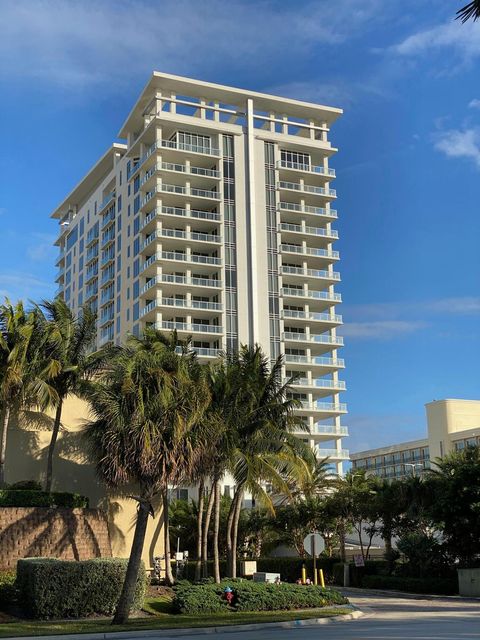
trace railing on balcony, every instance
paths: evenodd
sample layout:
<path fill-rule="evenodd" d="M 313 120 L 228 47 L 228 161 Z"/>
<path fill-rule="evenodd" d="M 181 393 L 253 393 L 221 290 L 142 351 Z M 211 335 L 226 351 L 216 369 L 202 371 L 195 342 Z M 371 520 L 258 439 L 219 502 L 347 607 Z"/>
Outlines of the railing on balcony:
<path fill-rule="evenodd" d="M 297 203 L 293 203 L 285 202 L 281 201 L 278 206 L 279 210 L 295 211 L 297 212 L 325 216 L 332 218 L 337 218 L 338 214 L 336 210 L 332 209 L 328 209 L 321 207 L 317 207 L 306 205 L 302 205 Z"/>
<path fill-rule="evenodd" d="M 141 291 L 141 295 L 145 293 L 154 286 L 162 282 L 165 283 L 188 285 L 203 287 L 222 288 L 222 281 L 217 279 L 207 278 L 190 277 L 170 274 L 162 274 L 152 278 L 149 282 L 145 284 Z"/>
<path fill-rule="evenodd" d="M 341 302 L 341 294 L 337 293 L 331 293 L 327 291 L 322 291 L 306 289 L 301 289 L 286 287 L 282 287 L 280 291 L 281 295 L 287 297 L 304 297 L 309 298 L 329 301 L 334 302 Z"/>
<path fill-rule="evenodd" d="M 316 365 L 321 366 L 329 366 L 341 368 L 345 367 L 345 361 L 341 358 L 319 357 L 314 357 L 306 355 L 289 354 L 285 354 L 285 362 L 287 363 L 306 364 L 314 366 Z"/>
<path fill-rule="evenodd" d="M 158 149 L 165 148 L 202 154 L 203 155 L 216 156 L 220 156 L 220 149 L 205 145 L 194 145 L 178 142 L 174 140 L 158 140 L 153 144 L 152 144 L 146 152 L 130 170 L 127 177 L 130 179 L 149 157 Z"/>
<path fill-rule="evenodd" d="M 163 228 L 165 229 L 159 229 L 149 235 L 144 241 L 141 246 L 142 251 L 153 241 L 158 238 L 164 237 L 177 238 L 188 240 L 213 243 L 217 244 L 221 242 L 221 236 L 217 235 L 200 232 L 189 232 L 181 230 Z"/>
<path fill-rule="evenodd" d="M 299 267 L 285 266 L 281 265 L 281 275 L 296 275 L 319 278 L 324 278 L 326 279 L 340 281 L 340 272 L 332 272 L 325 270 L 317 270 Z"/>
<path fill-rule="evenodd" d="M 101 203 L 99 207 L 98 212 L 102 211 L 106 206 L 114 200 L 115 196 L 115 191 L 112 191 L 107 195 Z"/>
<path fill-rule="evenodd" d="M 335 177 L 335 170 L 318 165 L 305 164 L 281 160 L 277 162 L 277 167 L 280 168 L 292 169 L 315 174 L 328 176 L 331 177 Z"/>
<path fill-rule="evenodd" d="M 297 378 L 294 382 L 290 383 L 292 387 L 293 386 L 307 386 L 313 389 L 327 389 L 344 390 L 346 389 L 346 385 L 345 381 L 339 381 L 329 380 L 314 378 L 311 379 L 304 377 L 301 378 Z M 288 382 L 289 378 L 284 378 L 284 385 Z"/>
<path fill-rule="evenodd" d="M 331 322 L 341 324 L 343 320 L 341 315 L 325 313 L 306 312 L 306 311 L 284 309 L 282 312 L 281 317 L 285 319 L 296 319 Z"/>
<path fill-rule="evenodd" d="M 336 197 L 336 190 L 312 185 L 307 185 L 300 183 L 290 182 L 284 181 L 280 181 L 276 184 L 278 189 L 284 189 L 316 194 L 317 195 L 322 195 Z"/>
<path fill-rule="evenodd" d="M 347 412 L 347 407 L 346 403 L 342 403 L 320 402 L 313 403 L 306 401 L 300 401 L 300 407 L 305 410 L 312 411 L 338 412 Z"/>
<path fill-rule="evenodd" d="M 283 333 L 282 337 L 284 341 L 303 341 L 321 344 L 344 345 L 343 337 L 337 336 L 328 336 L 320 334 L 310 334 L 299 332 L 287 332 L 289 331 Z"/>
<path fill-rule="evenodd" d="M 282 243 L 280 246 L 280 251 L 291 252 L 305 255 L 309 255 L 329 258 L 334 259 L 339 259 L 339 251 L 330 251 L 325 249 L 317 248 L 306 247 Z"/>
<path fill-rule="evenodd" d="M 198 264 L 221 265 L 221 259 L 213 256 L 203 256 L 171 251 L 161 251 L 154 255 L 153 255 L 144 262 L 141 269 L 142 272 L 155 262 L 161 260 L 168 260 L 194 263 Z"/>
<path fill-rule="evenodd" d="M 206 333 L 223 334 L 223 326 L 194 323 L 188 323 L 172 321 L 160 321 L 155 324 L 156 328 L 160 329 L 197 332 Z"/>
<path fill-rule="evenodd" d="M 338 239 L 338 231 L 334 230 L 329 231 L 325 229 L 315 227 L 298 225 L 286 223 L 282 223 L 278 225 L 280 231 L 288 231 L 298 233 L 320 236 Z"/>

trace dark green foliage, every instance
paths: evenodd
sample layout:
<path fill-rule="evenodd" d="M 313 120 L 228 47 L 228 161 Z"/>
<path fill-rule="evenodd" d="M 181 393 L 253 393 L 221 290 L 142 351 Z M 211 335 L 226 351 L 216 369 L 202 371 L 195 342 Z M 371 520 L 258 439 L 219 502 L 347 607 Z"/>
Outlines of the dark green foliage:
<path fill-rule="evenodd" d="M 224 590 L 227 585 L 233 589 L 234 594 L 233 609 L 240 611 L 266 611 L 289 610 L 321 607 L 346 604 L 348 601 L 336 591 L 315 586 L 305 586 L 285 583 L 280 585 L 260 583 L 245 580 L 239 581 L 224 581 L 219 585 L 211 583 L 193 585 L 186 583 L 180 583 L 175 588 L 175 596 L 173 602 L 173 609 L 178 613 L 194 614 L 199 613 L 212 613 L 230 610 L 224 597 Z"/>
<path fill-rule="evenodd" d="M 81 618 L 93 614 L 109 615 L 113 613 L 119 598 L 125 576 L 128 560 L 119 558 L 104 558 L 85 561 L 68 561 L 45 558 L 30 558 L 17 561 L 17 585 L 19 592 L 19 599 L 27 614 L 35 618 L 45 619 L 52 618 Z M 146 581 L 145 569 L 142 562 L 136 588 L 133 609 L 140 609 L 143 603 Z"/>
<path fill-rule="evenodd" d="M 18 489 L 10 488 L 8 489 L 0 490 L 0 507 L 51 507 L 74 508 L 88 508 L 89 502 L 87 497 L 66 492 L 57 492 L 49 493 L 34 489 Z"/>
<path fill-rule="evenodd" d="M 402 568 L 402 574 L 415 577 L 419 574 L 432 576 L 433 575 L 442 575 L 448 568 L 449 564 L 453 564 L 446 554 L 444 546 L 437 540 L 431 536 L 421 532 L 416 532 L 403 535 L 397 542 L 397 550 L 406 558 L 407 562 L 403 565 L 397 565 L 397 571 Z"/>
<path fill-rule="evenodd" d="M 429 594 L 450 595 L 458 593 L 458 580 L 456 577 L 448 578 L 431 578 L 433 577 L 417 578 L 396 576 L 374 575 L 367 575 L 363 577 L 361 586 L 365 588 L 398 590 L 406 592 L 424 594 Z"/>
<path fill-rule="evenodd" d="M 36 481 L 32 480 L 22 480 L 24 481 L 19 481 L 8 486 L 9 489 L 16 490 L 30 490 L 41 491 L 42 487 L 40 483 Z"/>
<path fill-rule="evenodd" d="M 17 593 L 16 584 L 15 586 L 16 579 L 16 575 L 15 571 L 0 571 L 0 610 L 3 610 L 10 605 L 16 600 Z"/>
<path fill-rule="evenodd" d="M 354 563 L 349 563 L 350 571 L 350 586 L 355 587 L 359 587 L 363 586 L 363 580 L 365 576 L 389 575 L 389 563 L 383 560 L 371 561 L 366 560 L 365 563 L 365 567 L 356 567 Z M 342 586 L 344 577 L 344 566 L 342 563 L 338 563 L 333 566 L 333 583 Z"/>
<path fill-rule="evenodd" d="M 276 558 L 261 558 L 257 560 L 257 571 L 262 572 L 279 573 L 281 577 L 282 582 L 289 582 L 294 583 L 297 579 L 301 577 L 302 566 L 305 564 L 308 576 L 313 577 L 313 562 L 311 558 L 306 559 L 295 557 L 290 558 L 286 557 L 278 557 Z M 333 581 L 333 567 L 338 562 L 338 558 L 320 557 L 316 563 L 317 569 L 323 569 L 325 579 L 328 583 Z"/>

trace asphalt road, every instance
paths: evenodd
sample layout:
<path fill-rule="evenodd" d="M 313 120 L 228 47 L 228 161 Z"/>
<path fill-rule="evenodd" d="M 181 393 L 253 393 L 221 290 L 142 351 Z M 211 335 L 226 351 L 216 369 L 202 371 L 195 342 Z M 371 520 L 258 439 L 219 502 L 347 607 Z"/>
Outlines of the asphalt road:
<path fill-rule="evenodd" d="M 402 596 L 380 595 L 345 591 L 351 602 L 364 611 L 366 615 L 356 620 L 336 622 L 326 625 L 285 629 L 275 628 L 258 631 L 216 633 L 213 637 L 228 640 L 321 640 L 349 639 L 362 640 L 467 640 L 480 637 L 480 600 L 475 601 L 457 598 L 421 598 Z M 208 635 L 188 635 L 189 640 L 205 639 Z"/>

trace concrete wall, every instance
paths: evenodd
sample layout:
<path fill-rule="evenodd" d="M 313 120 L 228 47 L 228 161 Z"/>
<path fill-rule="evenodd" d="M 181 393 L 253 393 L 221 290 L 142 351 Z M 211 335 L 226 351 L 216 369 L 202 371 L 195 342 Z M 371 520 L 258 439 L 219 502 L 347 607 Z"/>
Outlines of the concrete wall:
<path fill-rule="evenodd" d="M 64 405 L 62 420 L 62 430 L 57 445 L 53 473 L 53 490 L 75 492 L 85 495 L 90 499 L 90 507 L 103 509 L 107 517 L 113 556 L 128 557 L 133 537 L 136 515 L 136 502 L 126 496 L 137 493 L 134 488 L 126 489 L 119 495 L 108 494 L 103 484 L 97 478 L 93 467 L 86 459 L 81 433 L 82 426 L 89 417 L 88 405 L 76 398 L 69 398 Z M 16 420 L 12 420 L 9 429 L 7 447 L 6 470 L 6 482 L 11 483 L 22 480 L 37 480 L 43 483 L 45 476 L 47 449 L 50 438 L 51 416 L 30 412 Z M 156 517 L 149 520 L 143 559 L 150 566 L 154 555 L 163 555 L 163 521 L 159 500 L 154 506 Z"/>
<path fill-rule="evenodd" d="M 434 401 L 425 405 L 427 417 L 428 435 L 430 451 L 430 458 L 433 462 L 437 457 L 441 457 L 454 449 L 455 435 L 463 431 L 472 430 L 476 430 L 476 433 L 480 433 L 480 401 L 476 400 L 450 399 Z"/>
<path fill-rule="evenodd" d="M 458 569 L 459 589 L 459 593 L 461 596 L 474 597 L 480 597 L 480 569 Z"/>
<path fill-rule="evenodd" d="M 0 509 L 0 569 L 14 569 L 18 559 L 26 557 L 52 557 L 70 560 L 84 560 L 99 557 L 110 557 L 112 553 L 106 513 L 98 509 L 28 508 L 5 507 Z"/>

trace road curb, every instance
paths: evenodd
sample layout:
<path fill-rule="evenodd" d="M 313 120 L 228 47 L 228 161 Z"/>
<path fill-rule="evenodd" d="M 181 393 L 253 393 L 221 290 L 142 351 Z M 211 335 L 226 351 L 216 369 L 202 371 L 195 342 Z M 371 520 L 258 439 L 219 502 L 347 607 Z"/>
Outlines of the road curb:
<path fill-rule="evenodd" d="M 127 640 L 131 638 L 159 637 L 164 638 L 183 636 L 216 634 L 221 633 L 238 633 L 248 631 L 258 631 L 275 628 L 282 628 L 286 629 L 321 625 L 336 624 L 346 621 L 354 620 L 364 616 L 364 612 L 354 607 L 351 613 L 338 615 L 327 618 L 320 618 L 300 619 L 289 621 L 279 622 L 221 626 L 180 629 L 153 629 L 132 631 L 76 634 L 69 634 L 37 636 L 22 636 L 20 640 L 59 640 L 59 637 L 66 637 L 70 640 Z"/>
<path fill-rule="evenodd" d="M 480 598 L 472 597 L 466 597 L 458 595 L 423 594 L 419 594 L 394 590 L 366 589 L 355 587 L 341 587 L 337 589 L 342 593 L 346 593 L 351 592 L 353 596 L 358 595 L 371 595 L 388 596 L 403 597 L 409 599 L 416 599 L 420 600 L 425 599 L 429 599 L 433 600 L 438 599 L 465 602 L 479 602 Z"/>

